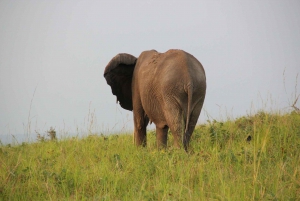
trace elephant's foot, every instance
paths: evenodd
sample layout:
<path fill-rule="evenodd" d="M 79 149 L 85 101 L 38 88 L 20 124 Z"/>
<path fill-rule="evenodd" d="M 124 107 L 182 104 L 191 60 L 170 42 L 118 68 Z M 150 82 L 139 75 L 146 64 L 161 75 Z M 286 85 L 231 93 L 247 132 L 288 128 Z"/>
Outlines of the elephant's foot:
<path fill-rule="evenodd" d="M 156 127 L 156 132 L 157 146 L 159 149 L 164 148 L 168 147 L 167 146 L 168 130 L 169 129 L 166 125 L 164 128 L 160 128 Z"/>
<path fill-rule="evenodd" d="M 190 132 L 188 131 L 186 131 L 185 135 L 184 133 L 183 144 L 184 148 L 187 153 L 189 145 L 189 144 L 191 136 Z"/>
<path fill-rule="evenodd" d="M 134 137 L 134 141 L 136 146 L 141 146 L 145 147 L 147 144 L 147 140 L 146 135 L 141 135 L 135 134 Z"/>

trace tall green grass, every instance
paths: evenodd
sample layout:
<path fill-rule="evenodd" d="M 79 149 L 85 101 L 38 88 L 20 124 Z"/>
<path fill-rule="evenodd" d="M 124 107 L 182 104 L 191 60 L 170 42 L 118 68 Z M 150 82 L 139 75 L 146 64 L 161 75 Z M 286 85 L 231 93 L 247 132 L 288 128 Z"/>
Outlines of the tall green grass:
<path fill-rule="evenodd" d="M 172 142 L 172 136 L 170 135 L 167 150 L 157 150 L 154 131 L 148 133 L 148 148 L 138 148 L 133 145 L 132 135 L 120 135 L 102 136 L 92 135 L 82 139 L 73 138 L 40 142 L 15 146 L 0 146 L 0 200 L 239 200 L 300 200 L 300 115 L 295 112 L 287 114 L 273 114 L 260 112 L 255 115 L 242 117 L 235 120 L 230 120 L 223 122 L 211 121 L 204 125 L 199 125 L 193 135 L 188 153 L 181 149 L 174 149 Z"/>

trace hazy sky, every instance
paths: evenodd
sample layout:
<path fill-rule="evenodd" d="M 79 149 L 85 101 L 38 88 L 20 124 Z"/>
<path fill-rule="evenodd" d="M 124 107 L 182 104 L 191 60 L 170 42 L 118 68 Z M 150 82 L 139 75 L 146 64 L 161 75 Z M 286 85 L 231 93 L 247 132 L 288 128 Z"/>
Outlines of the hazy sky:
<path fill-rule="evenodd" d="M 283 0 L 215 1 L 211 0 L 183 1 L 136 1 L 132 0 L 126 1 L 54 1 L 22 1 L 0 0 L 0 139 L 7 135 L 13 135 L 30 133 L 34 136 L 36 131 L 43 133 L 52 126 L 57 130 L 58 134 L 73 133 L 86 133 L 89 129 L 93 132 L 104 133 L 132 129 L 132 113 L 124 110 L 119 106 L 103 76 L 104 68 L 113 56 L 119 53 L 129 53 L 138 57 L 142 51 L 152 49 L 163 52 L 173 48 L 185 50 L 195 56 L 204 66 L 207 77 L 207 94 L 199 122 L 205 122 L 208 118 L 225 119 L 229 116 L 233 118 L 259 110 L 260 108 L 285 109 L 290 106 L 295 94 L 300 94 L 299 77 L 296 89 L 296 76 L 300 71 L 300 0 Z"/>

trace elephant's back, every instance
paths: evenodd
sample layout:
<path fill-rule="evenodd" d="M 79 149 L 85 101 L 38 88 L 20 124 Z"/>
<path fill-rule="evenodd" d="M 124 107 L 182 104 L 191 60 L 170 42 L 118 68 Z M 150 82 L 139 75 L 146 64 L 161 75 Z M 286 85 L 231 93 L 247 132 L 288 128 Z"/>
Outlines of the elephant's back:
<path fill-rule="evenodd" d="M 191 103 L 193 108 L 199 101 L 201 98 L 205 97 L 206 91 L 206 77 L 204 69 L 201 63 L 192 55 L 182 50 L 170 50 L 163 54 L 161 66 L 162 71 L 157 74 L 158 80 L 162 80 L 160 83 L 162 92 L 160 93 L 162 98 L 166 104 L 173 102 L 180 107 L 186 114 L 188 105 L 188 92 L 190 88 L 192 94 L 192 99 Z"/>
<path fill-rule="evenodd" d="M 154 95 L 161 100 L 166 93 L 182 93 L 182 95 L 186 95 L 186 90 L 185 90 L 188 85 L 193 85 L 194 92 L 198 93 L 201 87 L 201 91 L 205 91 L 206 87 L 206 78 L 204 69 L 201 63 L 192 55 L 182 50 L 175 49 L 171 49 L 164 53 L 159 53 L 155 51 L 149 51 L 147 56 L 140 65 L 139 80 L 143 82 L 139 86 L 143 88 L 142 90 L 148 97 Z"/>
<path fill-rule="evenodd" d="M 196 58 L 182 50 L 173 50 L 173 49 L 163 53 L 153 52 L 146 52 L 138 64 L 138 71 L 136 71 L 138 79 L 137 83 L 141 97 L 142 104 L 149 118 L 157 125 L 163 126 L 166 122 L 165 115 L 170 105 L 173 105 L 173 109 L 183 110 L 184 113 L 186 113 L 188 101 L 187 87 L 193 84 L 193 93 L 196 95 L 193 99 L 197 97 L 200 92 L 205 94 L 205 90 L 203 90 L 206 86 L 203 87 L 205 80 L 205 73 L 201 64 Z M 198 86 L 202 86 L 202 90 L 197 90 Z M 197 102 L 196 98 L 193 102 Z"/>

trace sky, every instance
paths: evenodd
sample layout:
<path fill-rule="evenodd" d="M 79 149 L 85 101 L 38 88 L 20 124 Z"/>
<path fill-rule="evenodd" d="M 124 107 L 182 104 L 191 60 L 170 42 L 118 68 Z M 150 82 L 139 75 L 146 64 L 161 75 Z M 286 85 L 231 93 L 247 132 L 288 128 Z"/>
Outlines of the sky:
<path fill-rule="evenodd" d="M 34 139 L 37 133 L 43 134 L 53 126 L 59 136 L 74 135 L 83 135 L 87 133 L 105 134 L 131 131 L 133 127 L 132 112 L 122 109 L 118 104 L 103 76 L 104 68 L 113 56 L 119 53 L 128 53 L 138 57 L 142 51 L 153 49 L 162 52 L 172 49 L 181 49 L 195 56 L 202 64 L 206 72 L 207 82 L 206 99 L 198 122 L 203 123 L 213 119 L 222 120 L 253 114 L 262 109 L 270 111 L 289 111 L 293 102 L 300 93 L 299 79 L 300 67 L 300 0 L 256 0 L 246 1 L 230 0 L 224 1 L 210 0 L 158 1 L 154 0 L 142 1 L 135 0 L 121 1 L 62 0 L 44 1 L 36 0 L 20 1 L 0 0 L 0 140 L 4 142 L 15 137 L 18 142 L 28 138 Z M 300 107 L 300 100 L 295 106 Z"/>

